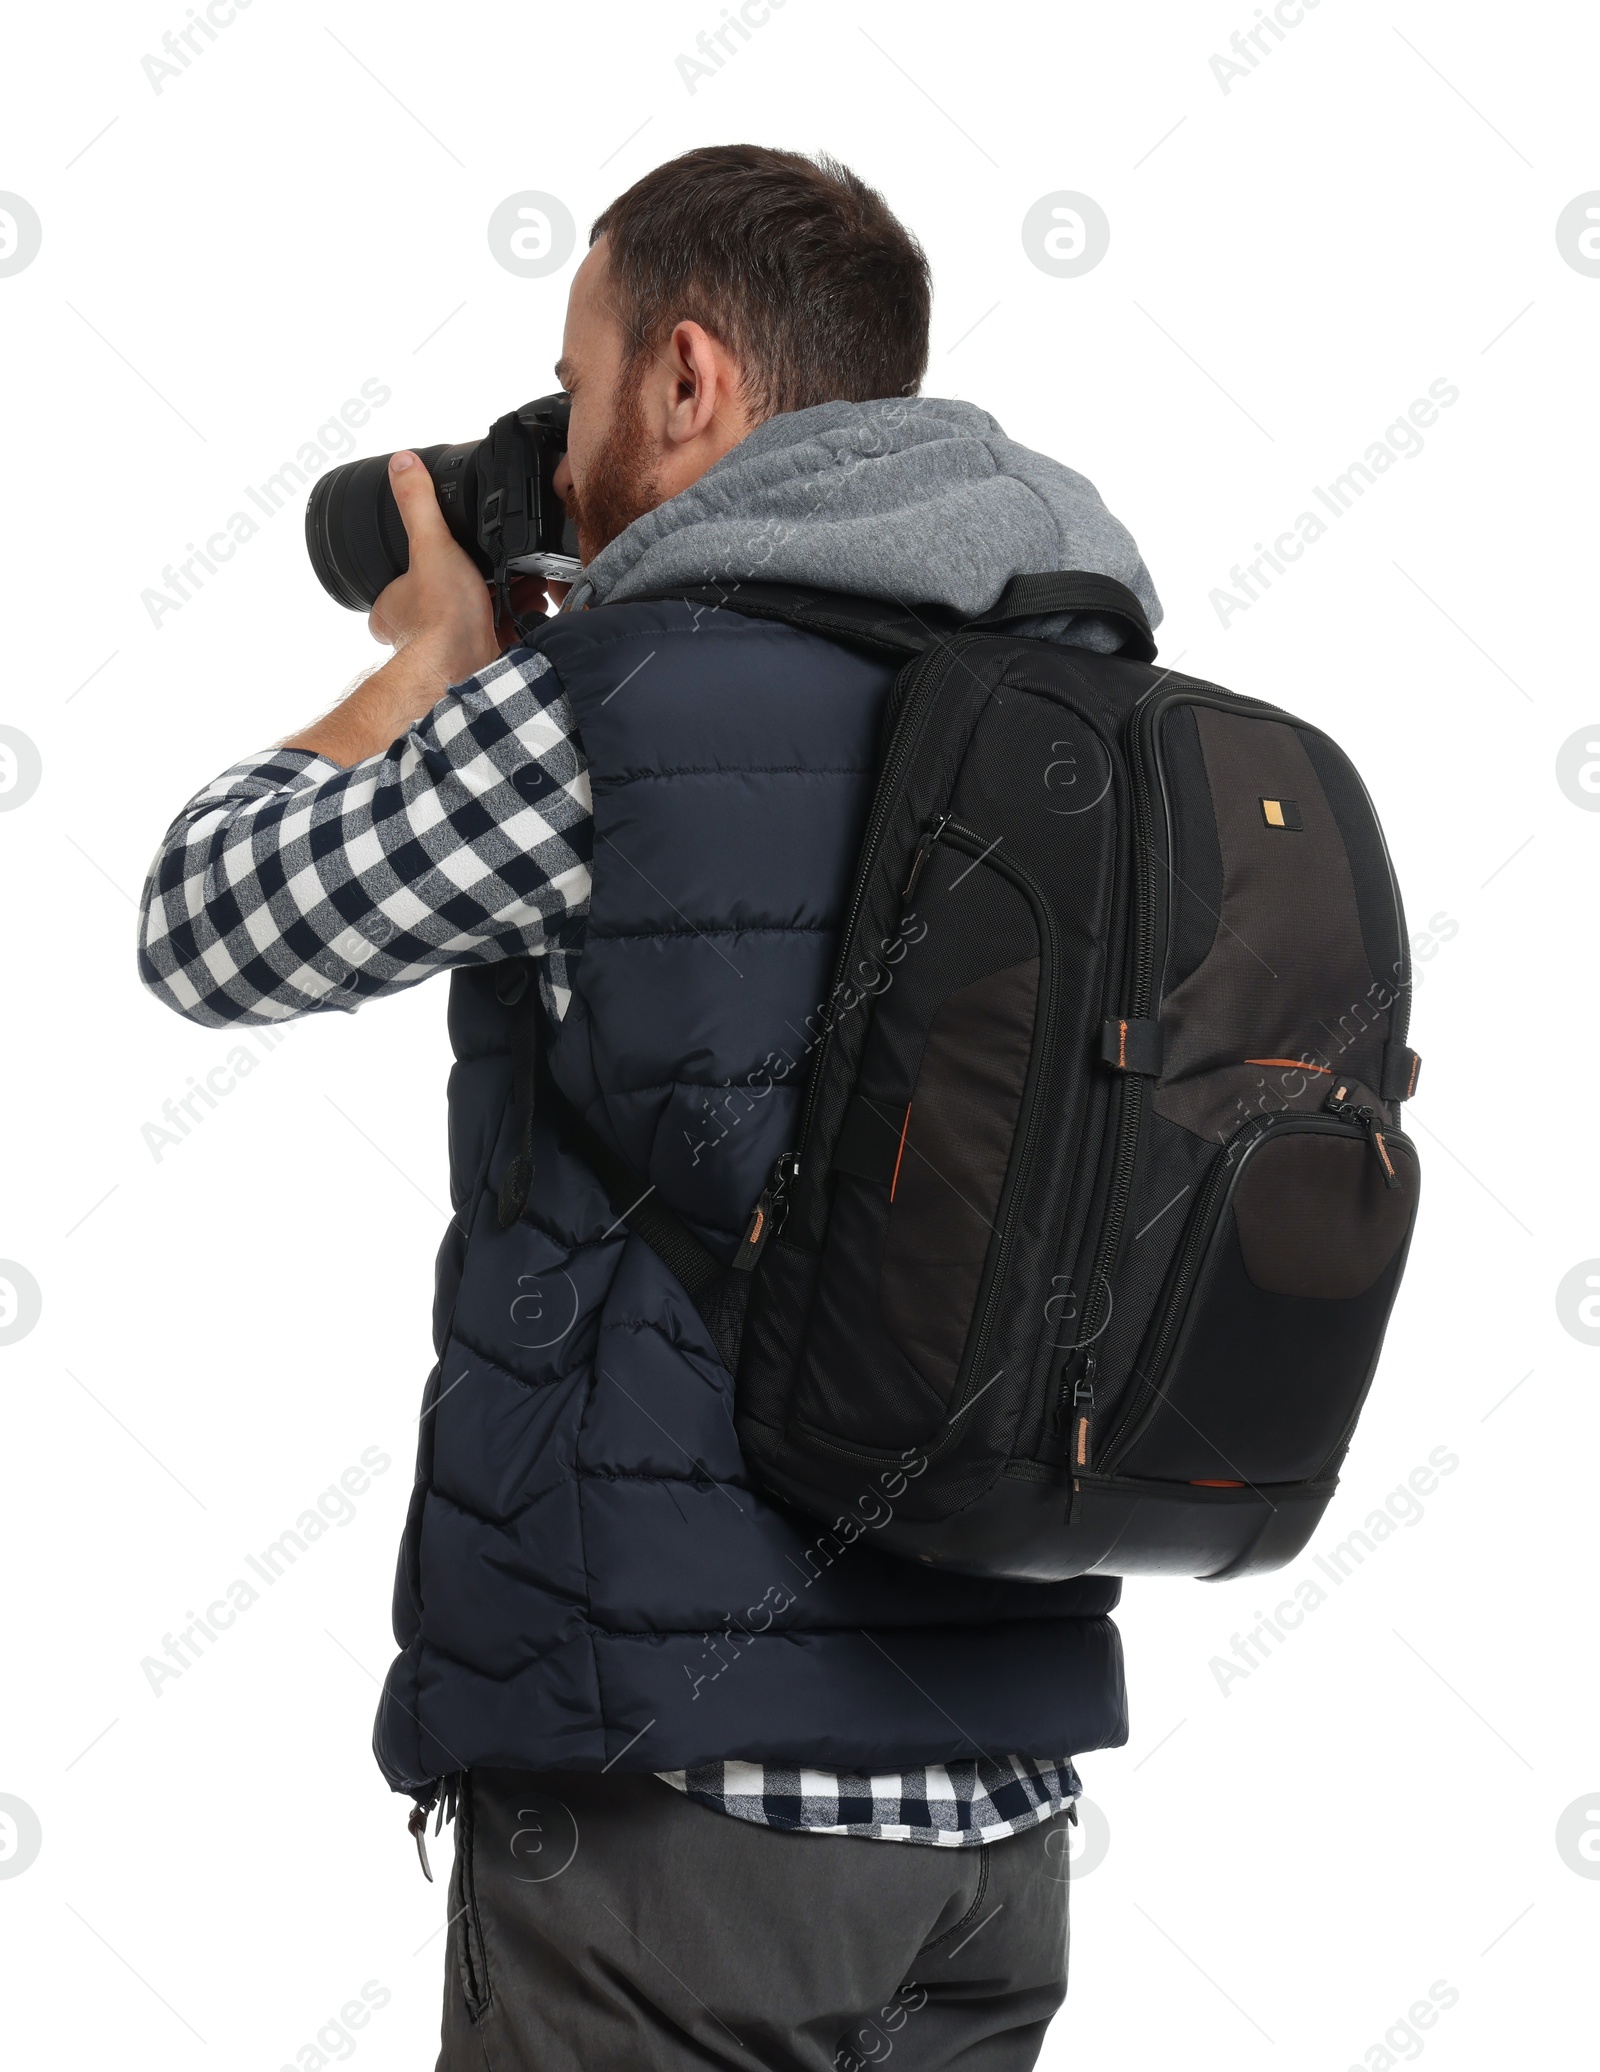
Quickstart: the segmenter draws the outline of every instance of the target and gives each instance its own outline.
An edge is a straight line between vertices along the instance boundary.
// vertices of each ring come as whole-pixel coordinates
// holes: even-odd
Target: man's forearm
[[[449,689],[494,658],[492,651],[467,670],[458,668],[463,657],[453,653],[447,658],[434,643],[416,641],[402,648],[363,680],[330,712],[278,745],[314,753],[346,768],[383,752],[436,705]]]
[[[547,952],[546,921],[566,921],[586,903],[592,822],[586,767],[571,734],[570,712],[548,658],[530,649],[506,661],[490,593],[480,573],[446,531],[427,472],[402,453],[390,465],[412,549],[410,569],[382,593],[368,623],[396,651],[323,717],[286,739],[272,755],[237,765],[188,803],[158,849],[141,901],[139,966],[145,983],[179,1013],[208,1027],[278,1020],[391,993],[452,965]]]
[[[276,1022],[327,1008],[351,1008],[453,966],[548,953],[547,930],[567,923],[586,908],[593,814],[587,772],[558,674],[543,653],[524,649],[444,692],[418,720],[397,720],[382,685],[370,709],[347,714],[376,676],[294,744],[237,765],[195,796],[172,824],[153,862],[141,902],[139,969],[146,985],[172,1009],[207,1027]],[[357,754],[362,727],[376,727],[385,745],[342,768],[336,757]]]

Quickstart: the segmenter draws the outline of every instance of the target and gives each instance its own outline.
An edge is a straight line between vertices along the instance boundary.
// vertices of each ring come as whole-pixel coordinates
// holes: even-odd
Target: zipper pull
[[[1080,1355],[1074,1353],[1063,1363],[1059,1386],[1051,1415],[1052,1429],[1059,1435],[1065,1432],[1069,1424],[1069,1413],[1073,1400],[1072,1385],[1075,1368],[1081,1372]]]
[[[909,899],[936,843],[949,823],[951,816],[946,812],[926,827],[915,849],[908,876],[902,889],[901,899]]]
[[[776,1163],[771,1180],[758,1199],[740,1244],[730,1264],[733,1271],[748,1272],[754,1269],[767,1243],[786,1219],[788,1189],[799,1170],[798,1155],[787,1151]]]
[[[1376,1111],[1368,1104],[1357,1105],[1348,1100],[1349,1083],[1340,1083],[1332,1090],[1324,1106],[1329,1112],[1352,1121],[1364,1129],[1379,1164],[1386,1190],[1399,1190],[1403,1184],[1390,1154]]]
[[[770,1185],[758,1199],[738,1248],[730,1264],[731,1270],[737,1272],[748,1272],[754,1270],[772,1230],[774,1195]]]
[[[1364,1106],[1358,1112],[1358,1117],[1367,1129],[1369,1140],[1379,1161],[1386,1190],[1400,1190],[1402,1183],[1387,1147],[1382,1129],[1373,1110]]]
[[[1090,1461],[1090,1446],[1095,1405],[1094,1380],[1098,1363],[1097,1356],[1092,1352],[1085,1352],[1081,1371],[1074,1385],[1072,1398],[1073,1410],[1071,1450],[1073,1466],[1086,1469]]]
[[[432,1797],[426,1799],[418,1797],[408,1818],[408,1830],[415,1839],[420,1863],[425,1878],[431,1883],[433,1879],[426,1846],[426,1831],[428,1816],[434,1801]]]

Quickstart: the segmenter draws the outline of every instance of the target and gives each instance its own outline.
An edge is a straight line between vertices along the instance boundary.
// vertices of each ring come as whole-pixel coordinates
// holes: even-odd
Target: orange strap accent
[[[1302,1061],[1283,1058],[1252,1058],[1242,1061],[1251,1066],[1282,1067],[1314,1074],[1327,1074],[1331,1076],[1331,1068],[1313,1065]]]
[[[893,1202],[904,1152],[912,1104],[908,1104],[900,1136],[895,1165],[892,1176],[889,1200]]]
[[[1126,1042],[1127,1024],[1126,1020],[1121,1020],[1118,1025],[1119,1031],[1119,1046],[1118,1069],[1126,1069]]]
[[[1191,1481],[1189,1486],[1204,1487],[1240,1487],[1245,1486],[1242,1481],[1233,1480],[1198,1479]]]

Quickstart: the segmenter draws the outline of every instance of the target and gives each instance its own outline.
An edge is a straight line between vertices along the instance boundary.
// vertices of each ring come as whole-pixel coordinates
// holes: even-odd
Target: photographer
[[[527,1113],[524,1064],[537,1035],[548,1085],[725,1260],[799,1124],[808,1028],[826,1004],[895,661],[738,612],[740,581],[788,582],[976,615],[1020,572],[1099,570],[1160,611],[1136,546],[1079,475],[1014,443],[975,406],[920,398],[930,315],[926,260],[878,196],[836,163],[744,146],[697,150],[648,174],[601,215],[572,286],[558,379],[572,397],[566,456],[556,476],[584,568],[563,608],[520,640],[442,517],[429,469],[404,452],[389,463],[411,565],[376,601],[371,630],[396,653],[322,720],[224,773],[177,816],[149,873],[139,924],[143,980],[180,1014],[211,1027],[353,1008],[450,969],[452,1220],[439,1256],[438,1328],[375,1752],[392,1788],[457,1812],[442,2066],[835,2065],[899,2052],[904,2065],[1031,2066],[1067,1979],[1063,1812],[1080,1789],[1070,1756],[1126,1738],[1115,1581],[994,1582],[882,1556],[865,1521],[830,1532],[759,1493],[740,1461],[729,1374],[685,1289],[623,1220],[542,1085]],[[1034,635],[1106,651],[1120,635],[1082,612],[1031,623]],[[712,580],[728,587],[721,610],[650,597]]]

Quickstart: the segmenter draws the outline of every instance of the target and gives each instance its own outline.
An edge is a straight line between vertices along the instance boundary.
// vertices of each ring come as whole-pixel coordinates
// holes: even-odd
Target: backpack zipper
[[[1100,1448],[1091,1450],[1095,1356],[1089,1348],[1109,1321],[1109,1305],[1103,1301],[1131,1194],[1145,1094],[1144,1077],[1127,1074],[1122,1083],[1112,1184],[1084,1304],[1084,1345],[1064,1369],[1054,1419],[1057,1432],[1076,1406],[1079,1420],[1070,1428],[1072,1466],[1086,1468],[1095,1450],[1106,1453],[1121,1436],[1129,1414],[1125,1405]],[[1252,713],[1279,716],[1279,708],[1229,692],[1195,697],[1214,688],[1195,683],[1140,702],[1128,719],[1127,738],[1135,846],[1132,968],[1127,1013],[1130,1018],[1151,1017],[1155,977],[1154,913],[1156,909],[1158,856],[1153,841],[1153,772],[1156,767],[1156,731],[1167,709],[1182,702],[1203,703],[1221,710],[1249,709]],[[1390,1189],[1402,1185],[1371,1111],[1352,1110],[1349,1119],[1366,1130]],[[1402,985],[1391,1030],[1404,1041],[1410,992]],[[1385,854],[1402,958],[1407,956],[1403,920],[1386,847]],[[1080,1403],[1075,1386],[1086,1374],[1090,1383],[1086,1403]],[[1225,1164],[1213,1169],[1212,1181],[1229,1170]],[[1341,1112],[1332,1098],[1327,1106],[1336,1116]]]
[[[856,926],[874,875],[879,845],[899,795],[895,780],[912,751],[919,724],[911,717],[918,698],[938,677],[950,658],[953,643],[937,642],[912,661],[904,675],[893,734],[877,780],[872,811],[862,846],[851,905],[841,935],[832,993],[835,997],[843,984],[854,953]],[[830,1022],[812,1062],[798,1136],[792,1155],[795,1161],[792,1179],[797,1176],[808,1147],[817,1099],[834,1024]]]
[[[1055,996],[1060,964],[1059,939],[1052,910],[1032,874],[1011,859],[1001,859],[979,833],[944,815],[934,837],[972,854],[1013,881],[1029,900],[1040,932],[1041,968],[1037,1025],[1042,1031],[1037,1060],[1024,1096],[1023,1138],[1008,1167],[1011,1212],[997,1234],[998,1244],[987,1296],[966,1364],[969,1381],[980,1369],[1002,1293],[1005,1266],[1042,1122],[1043,1105],[1038,1092],[1048,1077],[1053,1057],[1055,1030]],[[960,1415],[961,1406],[952,1400],[950,1418]]]
[[[1402,1184],[1387,1147],[1384,1130],[1374,1109],[1366,1104],[1357,1105],[1347,1099],[1348,1083],[1341,1082],[1329,1095],[1324,1105],[1327,1112],[1350,1121],[1364,1131],[1379,1163],[1384,1185],[1387,1190],[1398,1190]]]
[[[1152,1378],[1160,1375],[1177,1322],[1186,1314],[1189,1293],[1208,1246],[1219,1199],[1226,1191],[1238,1161],[1232,1145],[1215,1162],[1196,1202],[1179,1267],[1162,1302],[1162,1323],[1149,1360],[1136,1367],[1130,1375],[1127,1396],[1098,1450],[1109,1461],[1131,1424],[1159,1398],[1159,1379],[1148,1380],[1140,1391],[1141,1368],[1147,1367]],[[1269,1117],[1245,1126],[1252,1133],[1238,1149],[1251,1149],[1277,1118]],[[1098,1462],[1075,1457],[1075,1465],[1088,1467]],[[1139,1402],[1142,1393],[1148,1400]]]
[[[729,1267],[734,1272],[747,1272],[753,1270],[768,1242],[780,1232],[787,1217],[789,1189],[799,1177],[800,1159],[795,1151],[785,1151],[775,1163],[767,1185],[752,1211],[743,1237]]]
[[[1136,854],[1134,859],[1133,950],[1127,1017],[1151,1018],[1156,984],[1154,915],[1156,910],[1158,856],[1153,840],[1153,800],[1157,728],[1166,711],[1178,703],[1202,703],[1224,711],[1239,710],[1295,722],[1277,707],[1192,680],[1160,697],[1147,696],[1130,715],[1126,732]],[[1083,1347],[1064,1369],[1053,1422],[1058,1433],[1068,1415],[1075,1381],[1093,1357],[1087,1349],[1109,1323],[1109,1304],[1103,1300],[1130,1199],[1145,1097],[1144,1077],[1129,1074],[1122,1081],[1111,1190],[1085,1298]],[[1374,1150],[1385,1170],[1385,1186],[1400,1185],[1379,1134],[1374,1137]],[[1398,939],[1405,957],[1405,933],[1392,868],[1388,865]],[[1410,993],[1402,991],[1400,1023],[1391,1025],[1402,1039]],[[1075,1464],[1082,1432],[1075,1429],[1072,1450]],[[1167,848],[1170,869],[1170,827]]]
[[[1280,1125],[1287,1125],[1290,1133],[1328,1134],[1346,1137],[1353,1133],[1371,1138],[1367,1126],[1336,1111],[1325,1117],[1315,1113],[1279,1113],[1250,1122],[1216,1161],[1196,1203],[1178,1268],[1162,1300],[1160,1327],[1148,1359],[1140,1362],[1129,1378],[1125,1399],[1098,1450],[1104,1472],[1114,1472],[1116,1457],[1128,1449],[1160,1404],[1162,1374],[1185,1318],[1193,1285],[1206,1259],[1220,1208],[1246,1158]],[[1094,1466],[1093,1457],[1080,1461],[1074,1451],[1074,1466]]]
[[[1077,1468],[1087,1468],[1090,1458],[1095,1410],[1094,1381],[1098,1366],[1098,1356],[1087,1349],[1083,1354],[1079,1375],[1072,1389],[1072,1438],[1071,1443],[1072,1465]]]
[[[1010,1211],[1003,1226],[996,1227],[997,1249],[982,1313],[969,1336],[970,1351],[963,1362],[968,1386],[986,1363],[983,1357],[1003,1295],[1006,1265],[1043,1118],[1043,1104],[1038,1091],[1048,1076],[1053,1057],[1055,1034],[1055,999],[1059,969],[1059,938],[1051,910],[1032,874],[1012,860],[998,857],[982,835],[944,815],[939,820],[934,838],[989,865],[1017,885],[1030,904],[1040,933],[1041,982],[1036,1026],[1043,1027],[1039,1050],[1025,1087],[1021,1137],[1007,1169]],[[927,1462],[935,1461],[959,1435],[955,1423],[962,1414],[967,1390],[963,1388],[960,1400],[952,1396],[943,1436],[919,1452]],[[824,1441],[833,1452],[852,1459],[877,1458],[865,1451]]]
[[[1109,1321],[1109,1277],[1131,1196],[1145,1094],[1144,1077],[1128,1073],[1121,1081],[1110,1189],[1084,1301],[1082,1345],[1064,1368],[1054,1420],[1057,1432],[1072,1410],[1077,1409],[1070,1448],[1073,1466],[1087,1466],[1094,1408],[1093,1380],[1099,1357],[1091,1348]],[[1128,753],[1135,847],[1132,926],[1133,950],[1127,1017],[1149,1018],[1154,965],[1155,853],[1152,842],[1150,790],[1145,760],[1149,727],[1146,706],[1137,706],[1128,724]],[[1078,1397],[1078,1383],[1088,1381],[1087,1398]]]
[[[908,875],[901,891],[902,901],[910,898],[935,846],[951,823],[951,814],[943,813],[927,827],[916,845]]]

